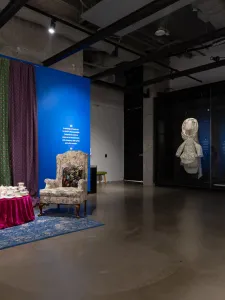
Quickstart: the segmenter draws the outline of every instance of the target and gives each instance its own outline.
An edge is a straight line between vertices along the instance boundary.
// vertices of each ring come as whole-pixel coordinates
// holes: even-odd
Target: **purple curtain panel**
[[[11,163],[13,184],[16,185],[20,182],[24,182],[29,191],[32,196],[36,195],[38,191],[38,156],[37,133],[37,101],[36,96],[35,73],[35,68],[31,65],[16,61],[10,61],[9,102],[9,123],[11,147]]]

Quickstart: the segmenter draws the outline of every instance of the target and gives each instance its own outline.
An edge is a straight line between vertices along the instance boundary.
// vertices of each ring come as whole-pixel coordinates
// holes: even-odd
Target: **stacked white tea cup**
[[[20,182],[19,184],[18,182],[18,186],[0,186],[0,199],[7,198],[21,197],[29,194],[29,193],[25,186],[23,182]]]

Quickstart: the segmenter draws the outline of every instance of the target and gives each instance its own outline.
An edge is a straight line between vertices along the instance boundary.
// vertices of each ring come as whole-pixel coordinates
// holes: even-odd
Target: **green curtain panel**
[[[8,59],[0,58],[0,185],[11,185],[10,159],[9,152],[9,128],[8,115],[9,117],[8,108],[8,101],[9,79],[9,61]]]

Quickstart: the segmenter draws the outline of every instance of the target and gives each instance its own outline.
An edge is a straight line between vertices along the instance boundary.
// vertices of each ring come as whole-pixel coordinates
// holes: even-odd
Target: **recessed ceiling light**
[[[156,30],[155,35],[159,37],[167,35],[168,37],[169,33],[165,28],[161,27],[160,27]]]
[[[156,30],[155,35],[161,37],[159,36],[164,36],[165,34],[165,30],[162,28],[160,28]]]

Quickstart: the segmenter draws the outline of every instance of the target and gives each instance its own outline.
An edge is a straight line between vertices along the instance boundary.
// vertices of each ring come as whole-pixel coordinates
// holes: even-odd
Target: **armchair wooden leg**
[[[105,174],[104,176],[104,183],[106,184],[107,183],[106,176]]]
[[[40,214],[37,216],[43,216],[43,210],[44,204],[40,203],[39,202],[39,206]]]
[[[87,213],[87,200],[85,200],[84,203],[84,214],[86,217]]]
[[[80,204],[76,204],[75,207],[75,214],[76,218],[80,218]]]

